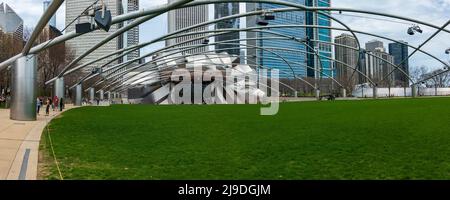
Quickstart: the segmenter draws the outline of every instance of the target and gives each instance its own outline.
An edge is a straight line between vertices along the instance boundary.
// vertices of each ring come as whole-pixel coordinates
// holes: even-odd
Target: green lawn
[[[86,107],[69,111],[59,118],[52,121],[50,128],[56,154],[62,168],[64,179],[450,179],[450,98],[433,98],[431,99],[409,99],[288,103],[281,104],[279,114],[275,116],[259,116],[260,105],[170,106],[120,105],[109,107]],[[45,153],[43,179],[57,179],[57,173],[51,155],[47,136],[44,133],[41,147]]]

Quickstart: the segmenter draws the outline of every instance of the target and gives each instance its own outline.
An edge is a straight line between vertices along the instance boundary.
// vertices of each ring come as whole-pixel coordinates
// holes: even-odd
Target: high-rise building
[[[168,32],[171,33],[184,28],[216,19],[245,12],[246,8],[246,3],[216,3],[218,4],[203,5],[179,9],[178,10],[170,11],[168,15]],[[193,49],[185,49],[184,53],[193,54],[197,54],[203,52],[210,52],[215,53],[226,52],[232,55],[245,55],[246,50],[241,48],[241,51],[238,44],[246,42],[234,41],[230,41],[240,39],[243,33],[234,32],[232,33],[224,34],[213,37],[208,37],[210,43],[218,43],[215,45],[204,46]],[[215,29],[221,29],[240,28],[245,27],[245,20],[241,20],[239,17],[235,19],[225,20],[215,24],[193,29],[187,32],[197,32]],[[202,45],[207,37],[208,34],[196,34],[190,36],[180,37],[166,41],[166,46],[177,44],[181,46]],[[197,40],[183,44],[182,43],[196,38],[202,38]],[[173,0],[169,0],[171,3]]]
[[[52,2],[54,0],[44,0],[43,3],[43,11],[45,12],[48,8]],[[49,25],[55,27],[56,29],[56,15],[53,15],[50,20],[49,23]]]
[[[374,82],[379,83],[378,87],[384,87],[393,86],[392,84],[394,79],[394,75],[393,73],[388,76],[388,74],[395,68],[390,64],[388,63],[394,63],[394,57],[385,52],[383,48],[379,47],[375,49],[373,50],[375,51],[367,52],[365,59],[366,63],[365,66],[366,70],[365,68],[366,75],[374,81]],[[381,82],[379,81],[384,80]]]
[[[322,76],[323,77],[325,73],[328,76],[334,77],[334,71],[332,62],[329,58],[333,57],[332,49],[332,45],[328,43],[332,42],[332,33],[330,29],[320,28],[306,28],[307,35],[310,39],[319,41],[320,42],[312,41],[310,42],[310,46],[316,50],[320,56],[322,62],[320,63],[314,54],[313,50],[309,50],[307,61],[309,67],[308,70],[308,77]],[[306,12],[306,24],[308,25],[331,26],[331,19],[324,15],[317,12]],[[331,7],[331,0],[306,0],[305,3],[307,6],[316,7]],[[323,74],[317,72],[313,68],[321,66]],[[324,13],[332,14],[328,11]]]
[[[221,52],[226,52],[231,55],[240,55],[241,53],[239,47],[240,41],[229,41],[231,40],[235,40],[241,37],[239,32],[232,32],[234,33],[229,33],[221,35],[216,36],[214,40],[216,42],[223,42],[226,44],[219,44],[215,45],[216,52],[220,53]],[[232,15],[239,14],[240,8],[238,3],[219,3],[214,5],[214,18],[216,19],[221,18]],[[237,18],[233,19],[222,21],[216,24],[216,29],[224,29],[239,28],[240,24],[240,19]]]
[[[134,27],[126,32],[126,33],[121,35],[118,40],[119,49],[126,48],[130,46],[137,45],[139,42],[139,27]],[[119,15],[139,10],[139,0],[120,0],[122,1],[118,8],[118,13]],[[140,57],[140,51],[134,51],[123,57],[125,58],[119,60],[119,62],[124,61],[131,60]],[[120,28],[132,22],[134,20],[132,20],[119,24],[119,28]]]
[[[197,24],[208,21],[209,15],[210,10],[208,5],[202,5],[198,6],[185,8],[169,11],[168,16],[168,32],[171,33],[184,28]],[[166,45],[168,46],[181,43],[189,40],[203,36],[207,36],[204,34],[202,35],[196,35],[181,37],[174,39],[166,41]],[[192,54],[195,53],[203,52],[207,51],[208,47],[203,47],[194,49],[184,52]],[[196,45],[202,44],[203,40],[202,38],[201,40],[197,40],[192,42],[181,45],[181,46],[185,46]],[[203,31],[207,30],[207,27],[201,27],[190,31],[191,32]],[[168,0],[169,4],[176,0]]]
[[[23,40],[23,21],[21,17],[17,15],[17,14],[9,5],[5,3],[1,3],[0,6],[0,29],[3,33],[12,34],[13,34],[13,36],[19,40]]]
[[[349,81],[351,85],[356,84],[356,80],[358,79],[358,74],[351,68],[358,68],[358,60],[359,52],[353,49],[347,47],[352,47],[357,48],[358,46],[357,41],[352,35],[343,33],[335,38],[335,56],[336,76],[337,80],[345,84]],[[344,63],[348,65],[344,65]]]
[[[383,49],[384,52],[385,50],[384,45],[382,41],[376,40],[372,40],[370,41],[365,44],[366,50],[367,51],[374,52],[375,50],[375,49],[379,48]]]
[[[400,68],[409,75],[409,61],[408,57],[409,55],[407,42],[401,41],[399,42],[401,43],[390,43],[389,46],[389,54],[393,56],[394,56],[394,64],[396,65],[400,65]],[[407,76],[403,73],[402,73],[398,70],[396,70],[394,74],[395,74],[395,79],[396,83],[394,84],[400,85],[405,87],[409,85],[409,80]]]
[[[269,68],[275,68],[280,69],[280,78],[293,78],[293,70],[296,76],[307,76],[308,71],[307,58],[307,53],[308,49],[303,45],[293,40],[262,40],[257,38],[277,37],[271,33],[254,32],[231,33],[210,38],[210,43],[215,42],[220,42],[247,38],[248,40],[236,42],[225,42],[228,44],[219,44],[212,46],[199,48],[185,52],[196,53],[208,51],[213,51],[218,52],[225,51],[231,54],[240,56],[241,62],[253,66],[260,65]],[[223,17],[256,10],[267,10],[286,7],[280,5],[264,3],[219,3],[217,4],[205,5],[185,8],[169,12],[168,19],[168,32],[170,33],[183,28],[204,22]],[[261,16],[246,16],[248,17],[238,18],[221,22],[213,26],[198,28],[190,31],[195,32],[208,30],[213,28],[217,29],[232,28],[244,28],[261,26],[257,23]],[[307,24],[305,11],[296,11],[292,12],[273,13],[276,19],[268,21],[270,25],[290,25],[294,24],[298,25]],[[292,27],[294,28],[275,28],[270,31],[293,37],[300,39],[304,39],[308,36],[306,28]],[[311,39],[327,42],[331,42],[331,31],[328,29],[315,29]],[[332,50],[330,44],[321,43],[315,46],[319,51],[321,56],[332,58]],[[191,39],[202,37],[207,35],[194,35],[166,41],[166,45],[178,44]],[[321,58],[323,66],[323,72],[331,76],[333,72],[331,59]],[[332,22],[327,18],[320,15],[314,20],[311,20],[310,24],[319,24],[325,26],[330,26]],[[329,7],[329,0],[317,0],[311,3],[321,6]],[[307,0],[285,0],[289,2],[305,5]],[[203,39],[181,45],[184,46],[203,43]],[[283,61],[280,57],[286,58],[289,64]],[[314,68],[315,64],[314,62],[310,65]],[[241,44],[240,49],[237,49],[239,44]],[[295,51],[287,50],[289,48]],[[313,55],[312,60],[316,58]]]
[[[306,76],[307,72],[306,53],[307,50],[305,46],[293,40],[283,40],[263,39],[261,40],[250,40],[247,42],[260,48],[256,48],[248,47],[247,51],[251,62],[254,62],[267,68],[278,69],[280,78],[286,78],[293,79],[294,75],[302,77]],[[293,25],[291,24],[301,25],[305,24],[305,11],[295,11],[293,12],[286,12],[274,13],[275,19],[268,21],[270,25]],[[294,28],[278,28],[270,29],[270,31],[293,37],[300,39],[306,39],[306,29],[304,28],[292,27]],[[249,3],[247,9],[248,11],[259,10],[267,10],[286,7],[281,5],[262,3]],[[254,33],[250,32],[246,34],[248,38],[261,38],[276,37],[278,36],[268,33]],[[247,17],[247,26],[252,27],[259,26],[257,22],[260,16]],[[301,5],[305,5],[305,0],[288,0],[288,2],[296,3]],[[278,56],[280,56],[287,60],[289,64],[288,64]],[[286,49],[292,49],[295,51],[290,51]],[[267,50],[260,49],[262,48]]]
[[[84,58],[81,62],[84,63],[111,53],[119,49],[125,48],[139,43],[139,31],[137,27],[128,31],[120,37],[114,38]],[[113,32],[117,31],[120,27],[129,23],[128,21],[121,24],[112,25],[108,33],[103,30],[97,30],[93,32],[85,34],[74,39],[67,41],[67,45],[74,51],[76,58],[88,50],[100,41],[109,36]],[[138,10],[139,6],[138,0],[110,0],[108,1],[103,1],[108,9],[110,10],[113,17],[130,11]],[[66,24],[68,24],[82,13],[86,8],[94,3],[94,0],[66,0]],[[81,17],[69,26],[66,31],[70,32],[75,30],[75,24],[80,23],[91,22],[90,18],[86,17]],[[85,69],[90,71],[90,68],[98,66],[109,61],[107,58],[88,67]],[[139,51],[128,55],[125,59],[126,61],[139,56]],[[117,62],[113,62],[112,64],[117,64]],[[121,62],[124,60],[118,60]]]

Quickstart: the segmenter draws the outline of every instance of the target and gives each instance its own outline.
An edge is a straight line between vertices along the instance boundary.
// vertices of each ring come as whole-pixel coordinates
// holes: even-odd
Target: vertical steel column
[[[99,91],[99,96],[100,98],[98,99],[103,100],[104,100],[104,91],[102,90]]]
[[[75,106],[82,106],[82,86],[83,85],[79,84],[75,87]]]
[[[377,86],[373,86],[373,97],[375,100],[378,96],[378,92],[377,94],[378,90]]]
[[[317,100],[320,100],[320,93],[321,93],[320,89],[316,88],[315,91],[315,96]]]
[[[414,83],[411,87],[411,93],[413,98],[417,97],[417,87]]]
[[[54,95],[58,97],[59,98],[65,98],[65,92],[64,81],[64,77],[59,77],[61,78],[56,79],[54,83]]]
[[[95,89],[94,88],[90,88],[89,91],[90,97],[90,101],[93,105],[94,104],[95,96]]]
[[[37,61],[36,56],[32,55],[26,55],[28,56],[23,56],[16,60],[12,67],[11,80],[11,102],[10,119],[14,120],[25,121],[36,121],[36,116],[37,78]]]
[[[342,97],[345,98],[347,97],[347,92],[345,88],[342,88]]]

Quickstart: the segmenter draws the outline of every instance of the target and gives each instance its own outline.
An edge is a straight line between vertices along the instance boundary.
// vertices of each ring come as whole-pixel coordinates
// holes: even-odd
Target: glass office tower
[[[268,40],[264,39],[265,40],[249,41],[249,44],[254,44],[259,47],[266,48],[270,51],[248,48],[248,55],[254,55],[258,56],[254,60],[256,63],[265,67],[270,68],[279,69],[280,78],[294,78],[291,66],[296,76],[302,77],[306,76],[306,47],[300,43],[296,42],[293,40],[278,40],[272,39]],[[270,25],[293,25],[291,24],[301,25],[305,24],[305,11],[296,11],[294,12],[290,12],[274,13],[276,19],[268,21]],[[303,39],[306,37],[306,32],[305,28],[275,28],[268,30],[270,31],[280,33],[292,37]],[[252,7],[248,7],[247,10],[264,10],[287,7],[278,5],[262,3],[258,3]],[[247,33],[249,38],[254,38],[281,37],[276,35],[268,33]],[[257,23],[259,16],[255,17],[247,17],[247,25],[250,27],[255,26],[259,26]],[[304,5],[305,1],[303,0],[285,0],[287,1],[299,4]],[[290,62],[291,67],[279,57],[277,55],[281,56]],[[297,51],[279,50],[275,48],[293,49]]]
[[[389,46],[389,54],[393,56],[394,58],[394,64],[397,65],[403,64],[400,67],[403,71],[409,74],[409,62],[408,55],[409,57],[407,42],[401,41],[400,42],[402,43],[390,43]],[[409,80],[407,76],[399,71],[399,70],[394,71],[395,77],[396,85],[400,85],[406,87],[409,85]]]
[[[329,44],[311,41],[310,44],[312,46],[317,50],[321,56],[322,65],[322,69],[323,73],[329,76],[335,76],[335,71],[331,60],[324,57],[332,58],[332,46]],[[307,34],[309,38],[325,42],[332,42],[331,31],[330,29],[316,28],[307,28]],[[331,26],[331,20],[327,16],[316,13],[310,12],[306,14],[306,22],[308,25]],[[306,5],[313,7],[330,7],[331,5],[330,0],[306,0]],[[315,59],[314,54],[308,54],[308,65],[312,68],[315,66],[319,67],[321,66],[318,59]],[[324,75],[317,73],[312,69],[308,69],[308,77],[315,77],[316,75],[324,77]],[[325,12],[329,14],[331,12]]]
[[[232,55],[240,55],[239,45],[240,43],[239,41],[229,42],[231,40],[235,40],[240,38],[239,32],[227,33],[229,34],[220,35],[215,37],[215,42],[223,42],[227,44],[219,44],[215,45],[216,52],[226,52]],[[214,18],[217,19],[232,15],[239,14],[239,3],[219,3],[214,6],[215,11],[214,14]],[[216,24],[216,29],[222,29],[239,28],[239,18],[234,18],[236,19],[232,19],[221,21]],[[236,49],[230,49],[234,47]]]

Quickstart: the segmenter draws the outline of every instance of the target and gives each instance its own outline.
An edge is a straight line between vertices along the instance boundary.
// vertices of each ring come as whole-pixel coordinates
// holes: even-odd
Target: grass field
[[[50,129],[55,151],[65,179],[450,179],[450,98],[435,98],[431,99],[376,100],[287,103],[281,104],[279,114],[275,116],[259,116],[260,105],[170,106],[121,105],[109,107],[85,107],[64,112],[63,117],[51,121]],[[44,132],[41,148],[44,154],[41,170],[44,179],[58,179],[57,172],[51,156],[48,135]]]

